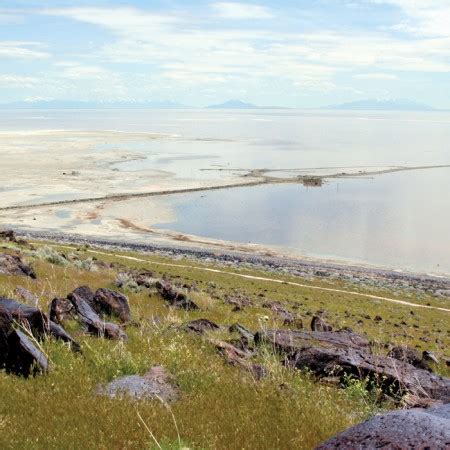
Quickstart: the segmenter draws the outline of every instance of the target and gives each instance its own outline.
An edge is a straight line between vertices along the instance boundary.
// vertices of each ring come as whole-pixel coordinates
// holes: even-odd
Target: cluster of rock
[[[363,380],[370,380],[390,396],[410,398],[408,406],[446,404],[442,408],[426,410],[413,410],[377,417],[348,431],[324,444],[319,448],[369,448],[402,442],[397,448],[408,448],[409,442],[425,442],[450,446],[448,431],[450,392],[450,380],[433,373],[429,363],[436,358],[429,351],[421,355],[414,349],[403,346],[395,347],[386,355],[380,355],[367,338],[348,329],[335,331],[320,315],[312,317],[310,330],[305,330],[303,320],[277,302],[267,302],[262,305],[281,318],[288,329],[261,330],[255,333],[238,323],[225,327],[203,318],[184,323],[179,329],[202,336],[223,356],[227,363],[249,372],[256,381],[268,375],[267,368],[256,362],[262,349],[272,351],[289,367],[301,370],[306,369],[320,379],[333,380],[338,385],[344,385],[348,375]],[[63,298],[52,299],[48,314],[37,307],[38,299],[25,289],[18,287],[15,294],[28,304],[0,297],[0,368],[10,373],[27,376],[48,370],[49,364],[38,343],[50,335],[65,342],[75,351],[81,351],[80,345],[63,329],[66,320],[76,320],[87,333],[108,339],[127,340],[124,328],[133,322],[128,298],[120,292],[104,288],[93,292],[88,286],[80,286]],[[163,367],[153,367],[144,376],[134,375],[120,378],[107,385],[98,387],[98,393],[112,397],[127,395],[137,398],[156,398],[163,402],[176,401],[180,396],[180,390]],[[165,279],[155,280],[150,271],[133,271],[126,275],[139,287],[155,289],[168,306],[185,310],[201,310],[189,296],[186,289],[181,290]],[[0,254],[0,274],[36,278],[35,272],[16,255]],[[225,300],[239,310],[251,304],[244,296],[228,296]],[[231,334],[228,341],[214,339],[214,331],[227,331]],[[400,422],[406,431],[403,437],[393,431]],[[114,316],[119,323],[107,321]]]

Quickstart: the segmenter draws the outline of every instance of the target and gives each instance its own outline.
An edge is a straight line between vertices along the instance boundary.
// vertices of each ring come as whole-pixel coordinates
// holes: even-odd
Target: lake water
[[[177,222],[157,225],[158,227],[206,237],[284,247],[304,255],[358,262],[423,272],[450,273],[450,198],[450,169],[438,169],[431,174],[426,171],[382,175],[372,179],[360,179],[332,181],[319,188],[309,188],[296,184],[271,185],[191,194],[176,195],[168,197],[170,204],[176,211]]]
[[[166,134],[177,138],[147,142],[136,142],[129,148],[143,155],[143,160],[119,163],[115,169],[130,172],[152,168],[169,172],[180,178],[205,178],[211,174],[200,169],[229,168],[243,168],[298,169],[302,168],[401,165],[410,166],[450,164],[450,112],[407,112],[261,111],[67,111],[61,111],[0,111],[0,131],[51,130],[115,130],[127,132],[149,132]],[[316,256],[368,263],[395,268],[450,274],[450,168],[379,175],[372,179],[351,179],[330,181],[320,188],[308,188],[294,184],[264,186],[172,196],[166,198],[177,214],[176,222],[157,226],[197,235],[235,241],[281,246],[309,256]]]

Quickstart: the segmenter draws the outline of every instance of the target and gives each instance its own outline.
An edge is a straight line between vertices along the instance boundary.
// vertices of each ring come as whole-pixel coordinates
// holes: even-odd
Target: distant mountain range
[[[419,103],[410,100],[396,99],[388,100],[366,99],[352,102],[328,106],[320,109],[339,110],[372,110],[395,111],[432,111],[435,109],[427,105]]]
[[[171,101],[155,101],[145,102],[133,101],[111,102],[92,102],[82,101],[60,100],[35,100],[31,101],[24,101],[0,104],[0,109],[199,109],[194,107]],[[232,100],[219,104],[207,106],[205,109],[286,109],[279,107],[261,107],[250,103],[246,103],[239,100]]]
[[[165,101],[128,101],[106,102],[97,102],[62,100],[35,100],[31,101],[24,101],[9,103],[0,103],[0,109],[111,109],[200,109],[169,100]],[[427,105],[408,100],[377,100],[368,99],[318,108],[322,110],[363,110],[398,111],[432,111],[435,109]],[[238,100],[230,100],[223,103],[215,104],[205,107],[205,109],[244,110],[285,109],[289,108],[273,106],[260,106]]]
[[[243,102],[239,100],[230,100],[220,104],[211,105],[206,107],[208,109],[289,109],[287,108],[280,107],[274,106],[265,106],[263,107],[250,103]]]

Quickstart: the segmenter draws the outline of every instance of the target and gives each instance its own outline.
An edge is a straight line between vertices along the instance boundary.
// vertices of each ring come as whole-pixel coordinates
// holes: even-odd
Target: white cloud
[[[56,62],[55,66],[63,67],[63,71],[61,74],[62,77],[72,79],[92,79],[103,80],[111,78],[114,74],[107,70],[103,68],[98,66],[88,65],[76,62]]]
[[[9,87],[15,86],[23,88],[31,88],[36,87],[41,81],[37,78],[28,76],[24,76],[7,74],[0,74],[0,85],[3,86]]]
[[[43,44],[36,42],[8,41],[0,41],[0,58],[25,59],[45,59],[50,57],[50,54],[42,50]]]
[[[268,19],[274,17],[270,9],[262,6],[233,2],[217,2],[210,5],[214,9],[217,16],[222,18],[242,20],[243,19]]]
[[[407,39],[390,30],[374,29],[359,33],[356,39],[353,31],[337,32],[323,27],[317,32],[294,31],[283,27],[281,17],[277,28],[247,27],[242,22],[230,29],[224,22],[212,29],[206,22],[206,16],[196,15],[157,14],[135,8],[76,7],[70,8],[48,9],[40,12],[98,26],[114,36],[110,42],[101,46],[77,63],[58,63],[61,70],[56,76],[74,83],[85,80],[91,93],[113,91],[125,96],[128,90],[135,90],[137,85],[142,92],[158,85],[160,89],[196,85],[208,90],[219,86],[223,93],[228,88],[238,89],[248,87],[257,89],[271,83],[301,91],[327,91],[343,88],[337,84],[337,74],[347,74],[357,79],[394,80],[405,71],[426,73],[450,72],[450,37],[424,34]],[[229,2],[211,3],[217,16],[229,19],[266,18],[271,16],[271,11],[261,6]],[[139,64],[140,82],[128,74],[106,69],[111,62],[115,64]],[[405,16],[405,26],[418,26],[409,22],[420,13],[411,13],[413,0],[383,0],[410,10]],[[363,2],[381,3],[381,0],[359,0]],[[417,2],[414,11],[423,10]]]
[[[366,73],[362,74],[357,74],[352,77],[359,79],[378,80],[399,80],[398,76],[392,74],[384,73]]]
[[[406,20],[396,25],[394,29],[411,33],[419,34],[425,36],[446,37],[450,37],[450,4],[449,0],[369,0],[373,3],[378,4],[388,4],[402,9],[407,16]]]

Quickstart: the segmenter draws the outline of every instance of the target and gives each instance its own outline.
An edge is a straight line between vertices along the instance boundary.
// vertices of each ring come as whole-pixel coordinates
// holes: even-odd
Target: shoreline
[[[32,240],[46,242],[50,241],[56,245],[88,245],[94,248],[135,252],[141,254],[151,254],[169,258],[185,258],[205,264],[218,264],[236,268],[262,270],[290,276],[338,281],[389,290],[410,290],[417,294],[424,293],[431,294],[441,298],[450,300],[450,276],[443,276],[390,269],[340,261],[332,261],[288,255],[264,254],[256,252],[251,253],[236,249],[225,248],[221,249],[208,247],[208,245],[186,246],[169,243],[155,243],[133,242],[114,239],[100,238],[90,238],[78,235],[44,232],[28,231],[17,229],[16,234],[21,237]]]

